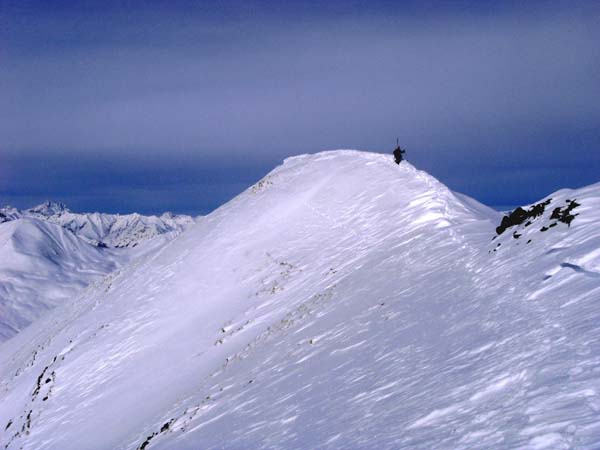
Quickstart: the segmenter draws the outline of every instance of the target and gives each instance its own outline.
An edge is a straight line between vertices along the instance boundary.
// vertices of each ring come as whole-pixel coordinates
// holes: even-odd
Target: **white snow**
[[[194,219],[190,216],[165,213],[160,216],[145,216],[135,213],[126,215],[97,213],[73,213],[62,203],[48,201],[35,207],[20,211],[10,207],[0,209],[0,222],[17,218],[34,218],[59,225],[91,244],[116,248],[133,247],[157,236],[169,233],[179,233],[192,224]]]
[[[61,303],[63,299],[74,296],[84,287],[94,280],[99,280],[116,268],[119,258],[115,255],[89,245],[59,226],[34,219],[18,219],[0,224],[0,341],[7,339],[52,308]]]
[[[49,449],[372,448],[596,448],[600,446],[600,361],[599,305],[600,185],[556,193],[543,216],[527,227],[520,225],[493,239],[500,215],[473,200],[453,193],[432,177],[405,162],[397,167],[391,156],[351,151],[335,151],[291,158],[251,188],[152,253],[143,254],[40,319],[0,347],[0,443],[7,448]],[[571,226],[561,223],[543,232],[554,206],[563,206],[567,198],[582,203]]]
[[[167,213],[159,217],[138,215],[80,214],[71,213],[62,203],[48,202],[23,212],[11,207],[0,209],[0,342],[11,337],[56,306],[73,297],[92,282],[100,280],[121,265],[145,253],[154,251],[193,223],[193,218],[186,216],[176,216]],[[114,250],[106,247],[122,247]]]

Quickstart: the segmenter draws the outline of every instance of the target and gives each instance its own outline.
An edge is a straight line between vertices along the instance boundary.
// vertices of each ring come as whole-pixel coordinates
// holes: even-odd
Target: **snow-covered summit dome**
[[[349,150],[334,150],[291,157],[240,196],[233,200],[232,204],[260,202],[259,208],[265,208],[262,214],[267,221],[270,215],[291,214],[297,207],[300,215],[305,214],[310,217],[317,210],[323,213],[321,219],[327,218],[339,224],[346,223],[355,227],[361,224],[364,229],[374,229],[386,226],[382,221],[389,222],[395,221],[396,227],[401,227],[401,219],[414,224],[432,221],[441,228],[453,221],[480,219],[495,219],[499,217],[496,212],[473,200],[461,195],[456,195],[434,177],[405,161],[398,165],[394,163],[392,155]],[[272,211],[265,211],[271,205],[276,208]],[[306,209],[309,200],[311,207]],[[232,205],[226,204],[226,210]]]
[[[68,449],[117,448],[121,449],[276,448],[595,448],[599,440],[597,394],[600,390],[598,276],[595,271],[600,237],[596,210],[600,197],[598,190],[575,190],[567,195],[583,204],[570,227],[555,227],[528,244],[505,233],[492,242],[500,216],[474,201],[451,191],[434,178],[405,162],[396,166],[391,156],[338,150],[290,158],[249,189],[198,222],[153,255],[124,268],[89,289],[80,298],[27,329],[0,348],[0,423],[6,424],[0,443],[7,448]],[[490,251],[501,239],[503,251]]]

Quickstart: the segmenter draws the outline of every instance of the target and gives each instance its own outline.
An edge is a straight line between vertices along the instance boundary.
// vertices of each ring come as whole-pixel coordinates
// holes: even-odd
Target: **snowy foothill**
[[[7,339],[60,303],[62,299],[76,295],[80,289],[94,280],[98,280],[116,268],[118,259],[113,255],[106,255],[98,248],[87,244],[71,233],[56,225],[33,219],[17,219],[0,225],[0,341]]]
[[[137,215],[83,214],[72,213],[62,203],[47,202],[27,210],[19,210],[8,207],[0,208],[0,342],[11,337],[53,308],[78,295],[80,291],[91,283],[100,280],[120,266],[147,252],[152,251],[177,235],[194,222],[190,216],[177,216],[167,213],[159,217]]]
[[[123,265],[37,320],[0,347],[0,444],[7,449],[121,449],[125,450],[247,448],[361,448],[542,449],[598,448],[600,444],[600,332],[600,183],[578,190],[562,190],[542,199],[545,207],[524,206],[527,217],[498,231],[503,215],[453,191],[406,161],[396,166],[391,155],[342,150],[290,158],[252,187],[167,242]]]

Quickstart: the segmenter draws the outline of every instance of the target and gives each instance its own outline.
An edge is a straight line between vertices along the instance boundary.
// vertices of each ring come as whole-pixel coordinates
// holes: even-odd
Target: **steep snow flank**
[[[148,240],[167,233],[178,234],[193,223],[193,219],[189,216],[166,213],[160,216],[144,216],[136,213],[126,215],[94,213],[73,213],[62,203],[49,201],[30,209],[21,211],[9,207],[0,209],[0,222],[22,217],[27,218],[34,218],[59,225],[85,240],[92,245],[117,248],[134,247]]]
[[[572,224],[537,232],[529,244],[509,233],[495,238],[500,216],[471,200],[454,194],[433,178],[404,162],[398,167],[389,156],[340,150],[291,158],[241,195],[203,219],[181,236],[87,289],[81,296],[33,324],[0,348],[0,424],[6,424],[0,442],[5,448],[70,449],[347,448],[596,448],[600,443],[600,337],[598,333],[600,278],[593,276],[598,263],[600,187],[568,193],[582,205]]]
[[[82,287],[114,270],[117,258],[89,245],[59,226],[33,219],[17,219],[0,224],[0,341],[6,340],[66,298],[74,296]]]

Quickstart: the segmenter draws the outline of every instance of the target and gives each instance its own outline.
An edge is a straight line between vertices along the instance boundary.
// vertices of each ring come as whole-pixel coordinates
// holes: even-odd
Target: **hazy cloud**
[[[209,7],[186,11],[180,4],[141,12],[121,7],[47,10],[35,7],[18,16],[11,7],[1,16],[6,43],[0,51],[3,69],[0,73],[0,152],[23,155],[23,159],[49,153],[76,158],[84,154],[101,155],[121,167],[120,157],[159,162],[162,157],[197,161],[196,167],[230,161],[243,155],[262,167],[274,164],[286,155],[340,147],[387,151],[398,135],[409,150],[409,159],[452,185],[487,202],[494,187],[485,179],[476,185],[462,178],[474,171],[547,170],[541,190],[575,180],[561,176],[566,153],[583,168],[600,167],[595,151],[600,143],[600,7],[592,3],[544,3],[544,8],[508,8],[487,13],[486,8],[444,7],[424,11],[410,1],[404,9],[384,1],[364,11],[334,1],[328,10],[290,6],[274,12],[260,3],[246,3],[224,10]],[[528,182],[526,176],[513,172],[521,188]]]

